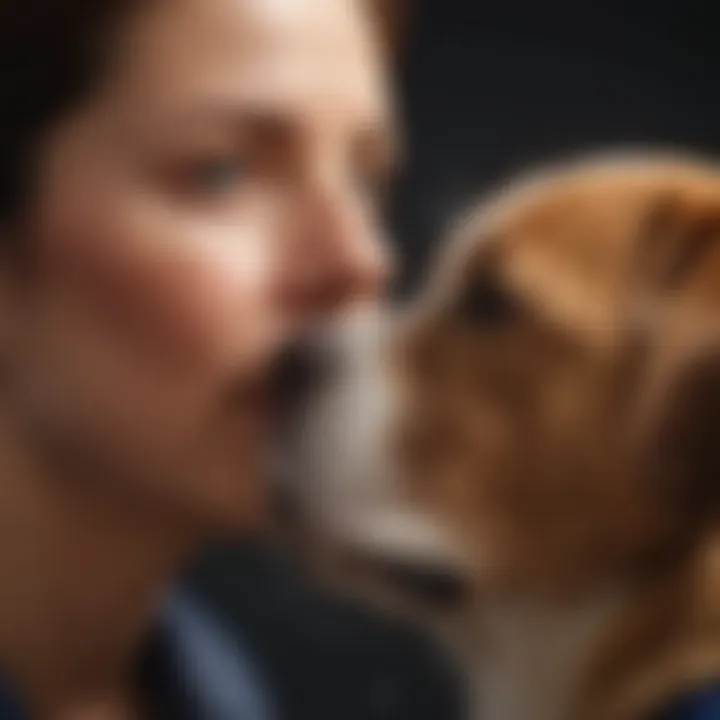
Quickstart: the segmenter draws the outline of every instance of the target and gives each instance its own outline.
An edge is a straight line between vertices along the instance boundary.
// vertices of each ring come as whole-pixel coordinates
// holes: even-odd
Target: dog
[[[720,677],[720,167],[693,158],[650,156],[580,159],[518,179],[473,210],[443,244],[420,295],[401,309],[366,308],[329,335],[319,353],[327,362],[325,379],[306,403],[294,437],[292,487],[311,562],[359,591],[406,610],[447,639],[460,658],[469,680],[471,716],[491,720],[656,720],[681,698],[703,695]]]

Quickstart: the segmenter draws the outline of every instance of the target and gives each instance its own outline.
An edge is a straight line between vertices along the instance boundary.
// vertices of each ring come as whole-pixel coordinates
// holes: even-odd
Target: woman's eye
[[[214,158],[199,162],[190,170],[188,185],[193,192],[207,196],[221,196],[237,190],[243,183],[247,176],[247,166],[237,158],[227,157],[229,158]]]

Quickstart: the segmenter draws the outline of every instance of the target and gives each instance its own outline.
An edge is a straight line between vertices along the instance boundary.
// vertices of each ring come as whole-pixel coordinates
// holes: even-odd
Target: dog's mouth
[[[419,614],[426,619],[434,618],[438,620],[460,615],[470,606],[474,593],[469,573],[458,565],[435,558],[411,557],[382,552],[372,549],[345,546],[339,554],[340,572],[334,572],[329,579],[339,585],[340,589],[364,598],[372,605],[389,609],[395,608],[405,613]]]
[[[341,558],[346,556],[352,571],[386,594],[418,609],[439,613],[452,612],[466,605],[472,594],[470,564],[459,552],[457,546],[437,523],[419,512],[392,507],[366,512],[366,521],[359,515],[345,518],[340,528],[338,521],[331,531],[337,542],[344,549]]]
[[[442,612],[452,611],[465,605],[471,596],[471,588],[466,576],[456,569],[448,565],[407,562],[401,560],[381,559],[375,563],[379,580],[385,583],[397,593],[418,605],[431,610]]]

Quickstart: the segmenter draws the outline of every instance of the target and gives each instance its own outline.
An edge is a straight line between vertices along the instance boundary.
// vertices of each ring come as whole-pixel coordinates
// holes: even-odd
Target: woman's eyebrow
[[[303,113],[296,110],[291,104],[269,100],[230,100],[201,103],[170,113],[171,121],[164,120],[165,129],[171,130],[183,127],[194,128],[211,126],[215,128],[222,127],[232,130],[240,129],[260,134],[288,138],[302,134],[307,121]],[[390,125],[383,116],[370,115],[357,119],[357,132],[362,135],[376,139],[377,144],[392,147],[391,139],[392,135]]]
[[[301,121],[285,108],[268,105],[252,105],[236,103],[217,103],[187,108],[168,113],[155,124],[156,132],[172,136],[187,132],[210,131],[231,133],[235,135],[239,133],[258,135],[272,139],[289,139],[301,132]]]
[[[147,129],[136,134],[140,145],[147,145],[151,137],[166,143],[202,141],[214,138],[214,142],[251,142],[277,149],[299,147],[307,136],[308,124],[302,114],[282,103],[260,102],[220,101],[188,106],[173,112],[164,111],[162,118],[158,118],[148,136]],[[351,151],[355,161],[363,164],[380,178],[390,181],[397,166],[400,153],[393,125],[383,117],[369,115],[364,118],[358,118],[354,127],[348,128]]]

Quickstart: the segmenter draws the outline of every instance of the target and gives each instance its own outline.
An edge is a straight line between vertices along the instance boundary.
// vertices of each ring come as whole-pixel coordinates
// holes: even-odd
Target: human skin
[[[383,283],[389,259],[378,228],[375,189],[391,158],[391,124],[378,42],[365,13],[354,0],[158,0],[129,19],[107,72],[96,90],[52,128],[38,150],[39,177],[20,222],[0,227],[0,569],[0,664],[44,715],[125,696],[123,680],[133,653],[177,567],[212,534],[247,529],[262,520],[268,447],[273,427],[271,370],[279,354],[301,333],[346,306],[373,300]]]

